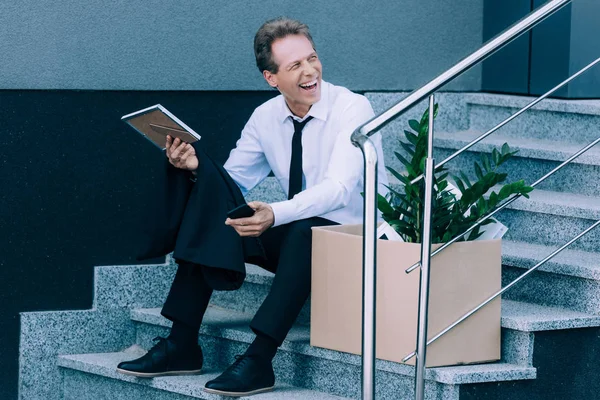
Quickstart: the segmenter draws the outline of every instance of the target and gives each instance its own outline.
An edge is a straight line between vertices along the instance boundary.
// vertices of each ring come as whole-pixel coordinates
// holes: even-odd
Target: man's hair
[[[290,35],[304,35],[311,43],[313,48],[315,48],[314,42],[312,38],[307,25],[299,21],[284,17],[280,17],[266,22],[260,27],[255,36],[254,41],[254,49],[257,66],[261,73],[266,70],[276,74],[279,67],[273,59],[272,48],[272,42]]]

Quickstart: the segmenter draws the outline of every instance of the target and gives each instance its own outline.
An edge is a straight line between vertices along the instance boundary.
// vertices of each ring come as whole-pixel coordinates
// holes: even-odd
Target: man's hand
[[[269,204],[261,202],[251,202],[247,204],[256,211],[253,217],[233,219],[227,218],[225,224],[233,227],[240,236],[245,237],[258,237],[265,231],[274,224],[274,216],[272,208]]]
[[[198,167],[198,159],[193,146],[187,143],[183,142],[178,138],[173,139],[170,135],[167,135],[166,148],[166,154],[171,164],[177,168],[188,170],[194,172]]]

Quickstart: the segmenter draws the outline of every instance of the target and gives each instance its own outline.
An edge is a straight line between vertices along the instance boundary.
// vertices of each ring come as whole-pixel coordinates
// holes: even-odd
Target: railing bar
[[[462,237],[470,232],[486,220],[491,217],[522,196],[521,194],[516,194],[510,198],[495,210],[483,217],[482,217],[463,233],[450,240],[431,253],[432,257],[436,255],[458,240]],[[600,141],[600,137],[577,152],[551,171],[535,182],[530,186],[535,187],[541,183],[546,179],[565,166],[595,145]],[[417,262],[410,267],[405,271],[407,274],[418,268],[421,262]]]
[[[427,339],[429,288],[430,280],[431,238],[431,224],[433,209],[433,188],[435,165],[433,155],[434,117],[435,100],[433,93],[429,98],[428,150],[426,161],[425,194],[425,202],[421,243],[421,261],[422,265],[419,289],[417,348],[418,355],[416,363],[415,384],[415,400],[423,400],[425,397],[425,387],[424,383],[425,379]]]
[[[431,344],[449,331],[494,300],[497,297],[501,295],[514,286],[526,277],[566,248],[600,224],[600,219],[565,244],[553,252],[526,272],[513,281],[508,285],[491,296],[478,306],[464,315],[438,334],[428,341],[427,345]],[[416,354],[416,352],[412,352],[401,361],[406,362]]]
[[[570,3],[571,0],[552,0],[542,6],[517,22],[509,28],[494,38],[489,41],[480,48],[434,79],[419,89],[413,92],[404,99],[380,114],[368,121],[357,129],[361,134],[369,136],[382,128],[394,118],[411,108],[437,90],[452,80],[478,63],[484,60],[550,16],[563,7]]]
[[[573,75],[527,105],[516,113],[512,115],[497,125],[457,151],[436,165],[436,171],[448,162],[455,158],[471,147],[487,137],[513,120],[558,90],[600,62],[600,57],[583,68]],[[422,174],[412,180],[410,184],[414,184],[420,181],[425,176]]]
[[[376,202],[378,182],[377,171],[377,153],[374,143],[364,135],[359,143],[365,160],[364,172],[365,180],[363,221],[365,221],[363,225],[363,277],[362,294],[363,298],[362,317],[362,372],[362,400],[375,400],[375,386],[376,330],[376,249],[377,211]]]

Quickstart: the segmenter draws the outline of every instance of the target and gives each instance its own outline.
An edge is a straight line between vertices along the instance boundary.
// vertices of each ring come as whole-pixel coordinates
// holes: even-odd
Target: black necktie
[[[302,175],[303,171],[302,164],[302,142],[301,140],[303,127],[314,117],[310,116],[303,121],[299,122],[292,118],[294,126],[294,132],[292,140],[292,150],[290,166],[288,199],[292,199],[296,194],[302,191]]]

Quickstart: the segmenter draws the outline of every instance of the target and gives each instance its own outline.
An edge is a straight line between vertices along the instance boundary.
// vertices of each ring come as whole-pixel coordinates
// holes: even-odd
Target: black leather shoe
[[[206,392],[226,396],[232,396],[236,397],[256,394],[269,391],[274,388],[275,378],[271,361],[265,359],[259,356],[247,355],[238,356],[235,362],[218,377],[211,381],[207,382],[204,389]]]
[[[147,378],[171,375],[186,375],[197,374],[201,372],[203,361],[203,355],[200,346],[182,348],[173,341],[167,338],[158,337],[152,340],[157,342],[145,355],[137,359],[130,361],[125,361],[118,364],[117,371],[124,374]]]

